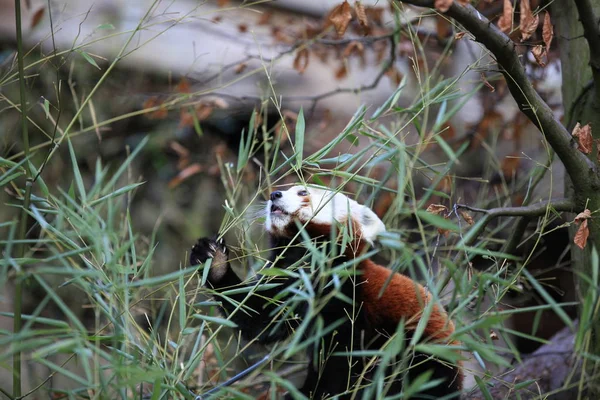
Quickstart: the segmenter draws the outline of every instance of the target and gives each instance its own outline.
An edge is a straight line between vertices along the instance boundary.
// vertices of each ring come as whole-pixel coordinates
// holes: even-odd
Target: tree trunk
[[[562,93],[565,116],[564,124],[570,132],[578,122],[583,125],[590,123],[592,127],[592,133],[595,139],[600,138],[600,105],[598,89],[600,85],[597,78],[595,83],[590,62],[590,44],[584,35],[583,25],[575,1],[571,0],[555,0],[551,5],[550,13],[554,24],[554,37],[558,42],[562,71]],[[598,243],[600,236],[600,222],[598,217],[589,220],[590,238],[596,238],[589,241],[584,251],[576,246],[572,246],[573,269],[586,277],[592,277],[591,258],[591,251],[594,246],[599,249]],[[600,189],[592,186],[589,191],[574,188],[571,182],[568,178],[565,187],[565,193],[567,197],[574,197],[577,205],[582,211],[584,207],[593,212],[600,209]],[[591,333],[590,353],[600,356],[600,319],[596,316],[590,321],[582,321],[582,323],[590,323]],[[579,279],[577,291],[580,295],[582,302],[590,290],[595,291],[584,279]],[[600,0],[587,0],[592,9],[595,16],[600,16]],[[597,140],[589,158],[598,165]],[[599,398],[598,385],[591,382],[585,382],[590,384],[590,389],[595,390],[595,398]],[[579,226],[571,225],[570,234],[572,240]],[[592,16],[597,26],[599,20]]]

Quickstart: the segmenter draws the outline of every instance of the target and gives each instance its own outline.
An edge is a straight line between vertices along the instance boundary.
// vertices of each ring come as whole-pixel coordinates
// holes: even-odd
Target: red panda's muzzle
[[[287,215],[288,213],[280,207],[275,204],[272,204],[270,210],[271,214],[282,214]]]

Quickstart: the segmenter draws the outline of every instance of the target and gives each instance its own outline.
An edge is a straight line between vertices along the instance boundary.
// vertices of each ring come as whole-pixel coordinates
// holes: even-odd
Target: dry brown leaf
[[[241,33],[246,33],[248,30],[248,25],[243,23],[242,23],[238,25],[238,31]]]
[[[520,0],[520,23],[519,27],[521,32],[521,41],[524,41],[530,38],[537,28],[539,23],[539,15],[534,16],[531,9],[530,0]]]
[[[445,175],[440,181],[436,187],[436,190],[440,191],[447,194],[451,193],[453,186],[453,179],[452,175]]]
[[[352,18],[351,8],[350,4],[346,0],[343,3],[335,7],[331,12],[328,17],[328,21],[332,23],[335,29],[338,36],[343,36]]]
[[[507,33],[512,30],[513,16],[513,9],[512,5],[511,0],[504,0],[503,10],[503,14],[499,19],[497,24],[499,29],[505,33]]]
[[[461,31],[463,32],[459,32],[455,34],[454,38],[455,40],[459,40],[463,38],[466,34],[467,32],[465,31]]]
[[[490,339],[494,341],[499,340],[499,338],[497,334],[497,333],[492,330],[490,330],[490,334],[489,335]]]
[[[507,181],[511,180],[516,174],[520,166],[521,160],[517,155],[513,154],[504,158],[501,163],[501,171],[504,177]]]
[[[335,74],[335,78],[339,80],[340,80],[346,77],[348,73],[347,68],[345,63],[344,63],[336,70]]]
[[[439,234],[445,236],[443,237],[448,237],[450,232],[448,229],[437,228],[437,230]]]
[[[550,49],[551,43],[553,39],[553,25],[552,25],[549,12],[546,12],[545,15],[543,24],[542,35],[543,40],[546,47],[546,50],[549,51]]]
[[[240,74],[247,68],[247,64],[245,63],[239,63],[234,69],[235,74]]]
[[[214,109],[213,104],[203,103],[202,103],[195,107],[196,115],[196,116],[199,121],[203,121],[209,118],[212,113]]]
[[[169,181],[168,186],[170,190],[176,187],[191,176],[196,174],[202,172],[203,169],[201,165],[197,163],[194,163],[183,170],[179,172],[177,176]]]
[[[218,7],[224,7],[228,5],[230,0],[218,0],[217,3]]]
[[[386,74],[393,83],[397,86],[401,83],[403,76],[401,72],[394,66],[391,66],[386,72]]]
[[[192,114],[186,109],[181,109],[180,114],[179,126],[180,128],[188,126],[192,126],[194,123],[194,118]]]
[[[425,211],[435,215],[439,215],[444,212],[445,213],[449,212],[448,211],[448,209],[446,206],[439,204],[430,204]]]
[[[589,209],[585,209],[585,210],[577,215],[574,220],[575,223],[578,224],[590,218],[591,218],[591,212]]]
[[[470,4],[470,0],[457,0],[458,3],[463,6],[468,6],[466,5]]]
[[[364,53],[364,46],[361,42],[355,41],[351,41],[346,47],[343,52],[343,57],[349,57],[350,55],[355,53],[361,55]]]
[[[171,141],[168,146],[181,158],[188,158],[190,154],[189,150],[179,143],[175,141]]]
[[[354,9],[358,20],[361,27],[365,28],[368,27],[368,21],[364,5],[359,1],[356,1],[355,4]]]
[[[587,243],[587,240],[589,236],[588,220],[586,218],[581,224],[579,227],[578,231],[576,233],[574,238],[574,242],[579,248],[584,249]]]
[[[578,122],[573,130],[572,136],[578,139],[578,149],[585,154],[589,154],[592,152],[593,144],[593,139],[592,135],[591,126],[589,123],[582,127]]]
[[[257,22],[257,25],[267,25],[270,21],[272,17],[273,13],[270,11],[264,11],[260,16]]]
[[[474,223],[473,217],[466,211],[464,210],[459,210],[460,214],[468,225],[473,225]]]
[[[177,93],[189,93],[191,92],[190,87],[190,85],[188,81],[184,76],[177,85],[175,89]]]
[[[43,6],[34,12],[31,18],[30,28],[33,28],[37,26],[42,20],[45,13],[45,9]]]
[[[146,110],[157,107],[160,107],[157,109],[146,113],[146,117],[149,119],[163,119],[167,117],[168,113],[168,109],[161,104],[164,103],[155,96],[152,96],[146,100],[143,104],[142,109]]]
[[[293,68],[299,72],[300,74],[304,73],[309,63],[309,52],[307,48],[303,48],[296,53],[296,56],[293,63]]]
[[[385,11],[384,7],[367,7],[366,10],[365,9],[368,19],[368,20],[372,21],[375,25],[379,25],[379,26],[383,25],[383,16]]]
[[[434,5],[435,9],[443,13],[447,11],[451,6],[453,2],[453,0],[435,0]]]
[[[536,61],[541,67],[545,67],[547,63],[543,60],[546,58],[546,48],[543,48],[545,47],[541,45],[537,45],[533,47],[532,52]]]

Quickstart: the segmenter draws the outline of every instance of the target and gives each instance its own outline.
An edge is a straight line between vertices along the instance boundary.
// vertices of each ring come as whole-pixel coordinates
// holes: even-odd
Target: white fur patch
[[[371,243],[376,239],[377,235],[385,231],[385,226],[376,214],[369,208],[360,204],[341,193],[337,193],[331,190],[312,187],[295,186],[285,191],[280,191],[281,196],[267,202],[266,209],[266,230],[273,235],[284,235],[296,218],[302,225],[310,221],[317,224],[332,225],[334,221],[343,222],[351,218],[360,225],[363,239]]]

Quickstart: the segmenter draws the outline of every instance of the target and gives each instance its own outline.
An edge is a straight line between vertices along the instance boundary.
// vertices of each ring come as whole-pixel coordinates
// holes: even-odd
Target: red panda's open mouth
[[[270,210],[272,214],[282,214],[287,215],[288,213],[286,212],[280,207],[274,204],[271,206],[271,210]]]

